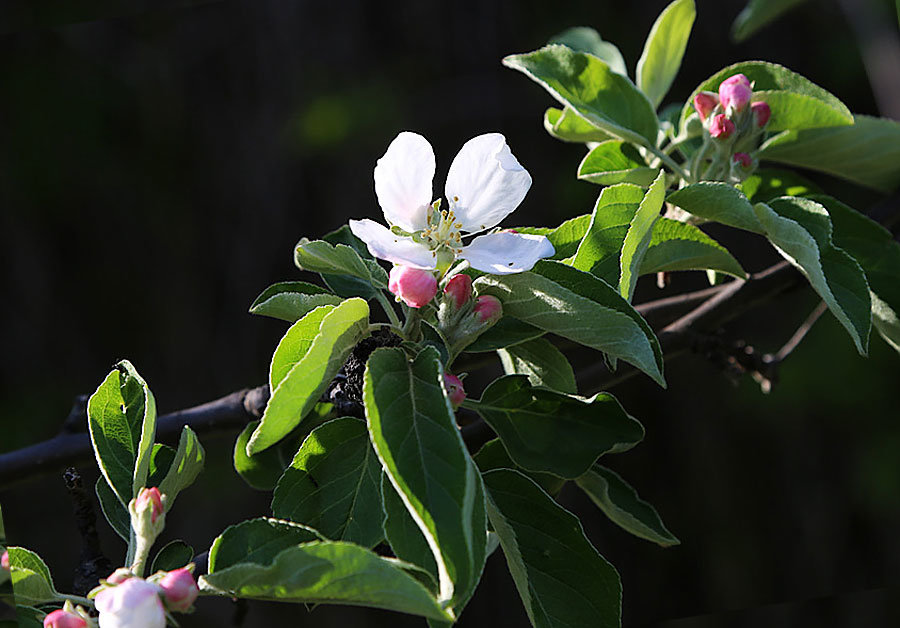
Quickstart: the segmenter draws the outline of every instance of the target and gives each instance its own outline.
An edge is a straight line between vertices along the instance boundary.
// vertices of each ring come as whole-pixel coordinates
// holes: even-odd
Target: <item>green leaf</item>
[[[13,591],[17,604],[36,605],[51,602],[58,600],[59,596],[55,589],[49,569],[42,559],[36,553],[21,547],[7,547],[10,575],[12,581]]]
[[[319,273],[325,275],[346,275],[360,279],[375,288],[387,289],[387,274],[382,267],[372,260],[362,258],[354,248],[345,244],[338,244],[334,245],[322,240],[312,241],[302,238],[295,248],[295,263],[300,269]]]
[[[465,347],[465,352],[477,353],[490,352],[519,344],[542,336],[545,332],[538,328],[523,322],[511,316],[505,316],[487,331],[479,336],[473,343]]]
[[[821,193],[821,189],[815,184],[792,171],[776,169],[760,169],[742,182],[738,187],[751,202],[765,202],[781,196],[793,196],[798,197]]]
[[[374,607],[447,621],[453,616],[443,609],[424,586],[406,572],[405,568],[414,568],[399,561],[383,558],[364,548],[345,542],[309,542],[282,550],[274,559],[267,563],[244,562],[223,569],[219,568],[200,578],[201,590],[241,598],[313,604],[345,604]]]
[[[548,133],[557,139],[567,142],[583,143],[588,142],[599,142],[612,139],[611,135],[597,127],[578,115],[573,109],[567,106],[564,110],[551,107],[546,110],[544,116],[544,126]]]
[[[365,423],[355,418],[345,417],[330,421],[318,427],[305,439],[274,490],[272,510],[276,517],[287,519],[313,527],[328,539],[350,541],[369,548],[377,545],[382,539],[381,467],[370,445]]]
[[[304,282],[281,282],[270,286],[258,296],[251,306],[249,312],[253,314],[271,317],[293,323],[321,305],[337,305],[342,301],[341,297],[332,294],[327,290],[316,285]]]
[[[698,228],[678,221],[662,217],[654,225],[650,244],[640,267],[640,275],[646,275],[664,271],[711,270],[743,278],[748,277],[740,264],[725,248]]]
[[[370,436],[383,468],[427,541],[438,566],[440,601],[451,602],[454,612],[459,612],[477,586],[486,558],[486,522],[483,485],[479,474],[465,447],[443,386],[443,374],[437,351],[432,348],[423,349],[412,363],[408,361],[403,350],[382,348],[372,354],[367,364],[364,383],[364,401]]]
[[[287,521],[263,517],[244,521],[229,527],[215,539],[210,548],[208,556],[208,573],[219,572],[236,565],[247,564],[269,565],[283,550],[304,543],[322,539],[316,531],[305,526]]]
[[[771,138],[762,145],[758,154],[760,160],[780,163],[824,172],[888,194],[900,186],[900,123],[888,119],[857,115],[853,125],[836,127],[785,132]]]
[[[319,334],[323,319],[335,310],[336,306],[330,305],[324,305],[316,308],[290,327],[279,342],[273,355],[269,372],[269,384],[270,390],[274,391],[296,365],[308,352],[311,346]]]
[[[646,163],[633,144],[619,140],[608,140],[600,143],[590,150],[579,166],[577,175],[579,179],[602,185],[611,185],[624,182],[646,187],[654,180],[658,173],[657,169],[647,167]]]
[[[235,443],[233,454],[233,462],[236,471],[249,486],[258,490],[267,491],[273,491],[287,464],[282,460],[282,455],[278,448],[271,448],[248,457],[246,448],[252,434],[259,425],[259,421],[251,421],[242,431]]]
[[[551,342],[544,338],[536,338],[498,351],[505,373],[525,375],[533,386],[542,386],[568,394],[575,394],[577,390],[573,369],[564,355]]]
[[[846,106],[832,94],[800,75],[778,64],[760,61],[749,61],[734,64],[723,69],[699,85],[687,100],[682,110],[680,128],[684,130],[688,118],[693,112],[693,97],[701,91],[717,91],[720,83],[731,76],[742,72],[753,84],[756,91],[780,91],[804,95],[822,102],[839,114],[845,125],[853,125],[854,117]],[[790,115],[789,111],[773,108],[769,129],[773,128],[772,124],[777,124],[776,115]],[[781,103],[790,106],[790,101],[774,103],[780,107]]]
[[[874,327],[889,345],[900,353],[900,276],[900,245],[894,239],[891,233],[880,225],[832,197],[817,195],[810,197],[828,210],[834,229],[833,238],[836,245],[854,257],[863,269],[869,286],[872,303],[872,319]]]
[[[717,222],[756,233],[762,234],[766,231],[754,212],[753,206],[740,190],[729,184],[720,182],[698,182],[668,194],[667,201],[702,219]]]
[[[96,459],[102,473],[120,501],[126,506],[145,484],[149,470],[150,460],[156,428],[156,405],[152,394],[144,381],[128,361],[121,361],[108,376],[88,401],[88,423]]]
[[[595,29],[588,27],[572,27],[558,34],[551,39],[547,44],[559,44],[567,46],[577,52],[589,53],[605,62],[613,72],[625,76],[629,75],[621,52],[614,44],[604,41]]]
[[[540,235],[547,237],[555,249],[555,254],[549,259],[560,260],[570,257],[575,254],[580,242],[588,229],[591,219],[591,214],[585,214],[567,220],[555,228],[531,227],[518,227],[514,229],[520,233]]]
[[[651,241],[653,227],[660,217],[660,213],[665,197],[666,184],[664,171],[660,170],[657,177],[645,194],[629,226],[622,245],[620,260],[620,268],[619,291],[623,298],[631,302],[642,262]]]
[[[749,0],[746,6],[737,17],[732,25],[731,36],[735,42],[743,42],[760,29],[770,23],[795,6],[801,4],[805,0]]]
[[[127,509],[121,502],[104,478],[100,476],[95,485],[95,490],[102,513],[114,531],[128,544],[130,538],[131,526],[130,515]]]
[[[475,285],[479,293],[492,294],[501,300],[505,313],[537,327],[627,361],[646,373],[660,385],[665,385],[662,373],[662,355],[657,338],[644,319],[608,284],[592,275],[558,262],[544,260],[537,263],[531,272],[502,276],[487,275],[476,280]]]
[[[153,574],[159,571],[170,571],[182,568],[186,566],[193,560],[194,554],[193,548],[180,540],[174,540],[167,544],[158,552],[153,560],[149,573]]]
[[[3,628],[43,628],[43,620],[45,613],[37,608],[21,605],[15,605],[15,620],[8,624],[4,623],[0,623]]]
[[[288,364],[292,364],[277,385],[272,388],[272,394],[259,425],[248,442],[247,453],[251,456],[273,445],[293,430],[316,404],[328,385],[343,365],[351,350],[368,332],[369,307],[364,299],[352,298],[329,310],[321,320],[318,332],[308,345],[303,339],[308,336],[309,317],[315,317],[326,305],[313,311],[290,328],[276,350],[269,376],[273,382],[284,372]]]
[[[765,129],[766,133],[773,133],[781,131],[853,125],[853,116],[849,117],[845,107],[836,108],[830,103],[807,94],[800,94],[787,91],[757,90],[753,94],[753,102],[766,102],[771,110],[771,117]]]
[[[205,453],[195,432],[185,424],[182,431],[174,459],[165,477],[159,486],[160,492],[167,496],[166,510],[171,510],[177,495],[192,484],[203,468]]]
[[[521,71],[548,90],[558,101],[570,107],[589,122],[610,134],[622,139],[641,144],[655,145],[658,131],[658,120],[651,104],[629,79],[612,71],[607,64],[592,55],[575,52],[566,46],[551,45],[530,53],[507,56],[502,62],[508,67]]]
[[[640,498],[635,490],[617,474],[611,470],[595,464],[587,473],[577,479],[576,483],[607,516],[611,520],[625,530],[639,537],[666,547],[680,544],[679,540],[666,528],[656,510],[648,503]]]
[[[696,14],[693,0],[675,0],[666,7],[656,20],[648,36],[636,69],[636,84],[657,108],[661,103],[679,70]]]
[[[535,628],[571,628],[577,626],[590,626],[600,628],[619,628],[621,620],[621,585],[617,572],[597,551],[586,538],[580,521],[572,514],[557,504],[532,481],[518,472],[509,470],[494,470],[483,475],[489,493],[488,510],[491,523],[498,536],[510,570],[531,623]]]
[[[826,209],[814,201],[802,198],[783,197],[771,201],[767,204],[757,203],[754,209],[769,239],[785,258],[801,270],[832,312],[850,334],[860,354],[866,355],[872,320],[869,289],[863,269],[852,257],[832,243],[832,224]]]
[[[439,576],[438,567],[428,543],[386,474],[382,474],[382,480],[381,484],[384,515],[384,534],[395,556],[401,560],[419,567],[429,574],[431,578],[426,584],[430,590],[436,593]]]
[[[607,393],[599,393],[587,399],[532,386],[524,375],[508,375],[497,380],[489,385],[478,402],[466,401],[467,405],[480,414],[499,436],[512,459],[522,468],[532,471],[552,473],[560,477],[575,478],[585,473],[602,454],[622,452],[636,445],[644,436],[644,429],[637,420],[627,414],[615,398]]]
[[[566,482],[566,479],[547,473],[529,471],[522,468],[513,461],[499,438],[495,438],[484,444],[473,458],[482,473],[496,469],[512,469],[522,473],[537,483],[545,491],[551,495],[557,495]]]

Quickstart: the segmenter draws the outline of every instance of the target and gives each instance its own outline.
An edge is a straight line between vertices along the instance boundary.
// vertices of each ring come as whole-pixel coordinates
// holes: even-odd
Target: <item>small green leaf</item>
[[[498,351],[505,373],[509,375],[516,374],[525,375],[533,386],[543,386],[566,394],[575,394],[577,390],[573,369],[564,355],[551,342],[544,338],[536,338]]]
[[[545,260],[537,263],[531,272],[503,276],[487,275],[476,280],[475,285],[480,294],[492,294],[501,300],[505,313],[537,327],[624,360],[634,365],[663,386],[662,355],[656,336],[641,316],[608,284],[592,275],[558,262]]]
[[[660,213],[665,197],[666,184],[664,171],[660,170],[657,177],[645,194],[629,226],[623,242],[620,258],[620,268],[619,291],[623,298],[631,302],[643,260],[651,241],[653,228],[660,217]]]
[[[535,628],[571,628],[577,626],[589,626],[599,628],[618,628],[621,623],[621,584],[615,568],[602,557],[586,538],[580,521],[574,515],[557,504],[534,482],[518,472],[510,470],[493,470],[483,475],[489,493],[488,508],[491,524],[498,535],[509,568],[531,623]]]
[[[144,381],[128,361],[121,361],[108,376],[88,401],[89,428],[96,459],[102,473],[120,501],[126,506],[144,485],[147,479],[156,428],[156,405],[152,394]]]
[[[721,245],[695,226],[662,217],[654,225],[650,244],[640,268],[640,275],[646,275],[664,271],[711,270],[746,279],[747,274],[736,259]]]
[[[723,80],[741,72],[753,83],[755,91],[781,91],[804,95],[820,101],[839,114],[845,125],[853,125],[854,117],[846,106],[832,94],[800,75],[778,64],[760,61],[749,61],[734,64],[723,69],[699,85],[687,100],[682,110],[680,128],[684,130],[688,118],[693,112],[693,97],[701,91],[716,91]],[[771,124],[775,123],[775,113],[790,115],[789,111],[780,110],[777,112],[773,109]],[[784,104],[790,105],[790,101]]]
[[[507,56],[502,62],[508,67],[521,71],[541,85],[558,101],[570,107],[593,125],[621,139],[641,144],[655,145],[658,131],[658,120],[651,104],[629,79],[612,71],[606,63],[591,55],[575,52],[566,46],[551,45],[530,53]]]
[[[253,314],[271,317],[293,323],[321,305],[337,305],[342,301],[341,297],[332,294],[327,290],[318,286],[304,282],[281,282],[271,286],[258,296],[251,306],[249,312]]]
[[[317,307],[291,326],[281,339],[273,354],[269,374],[269,384],[270,390],[274,391],[296,365],[308,352],[311,346],[319,334],[323,319],[335,310],[335,305],[325,305]]]
[[[807,94],[799,94],[788,91],[770,90],[756,90],[753,94],[753,102],[765,102],[769,105],[771,112],[771,117],[765,129],[767,133],[792,130],[811,129],[826,127],[845,126],[853,124],[853,119],[844,108],[836,108],[830,103]]]
[[[814,195],[811,199],[821,204],[828,210],[834,229],[833,238],[836,245],[854,257],[864,270],[869,286],[872,303],[872,319],[874,327],[889,345],[900,353],[900,284],[900,245],[894,239],[891,233],[882,226],[837,200],[828,196]]]
[[[273,359],[270,377],[273,382],[291,365],[273,391],[260,423],[248,442],[247,453],[251,456],[273,445],[292,431],[316,404],[328,385],[340,369],[352,349],[368,332],[369,307],[364,299],[352,298],[329,310],[321,320],[318,332],[309,344],[297,337],[307,335],[308,317],[316,316],[326,305],[310,313],[291,327],[280,344]]]
[[[371,440],[385,472],[427,541],[438,567],[440,602],[451,602],[455,614],[460,611],[473,592],[480,578],[486,557],[486,522],[483,484],[463,442],[443,386],[443,373],[436,349],[423,349],[412,363],[408,361],[403,350],[382,348],[371,354],[365,371],[364,402]]]
[[[754,211],[753,206],[740,190],[729,184],[720,182],[698,182],[668,194],[667,201],[704,220],[715,221],[734,227],[761,234],[765,231]]]
[[[547,237],[555,249],[555,254],[549,259],[561,260],[575,255],[578,247],[587,230],[591,220],[591,214],[585,214],[567,220],[555,228],[531,227],[518,227],[514,229],[520,233],[540,235]]]
[[[374,607],[447,621],[453,617],[440,606],[428,590],[404,569],[416,569],[399,561],[383,558],[364,548],[345,542],[310,542],[284,549],[271,560],[264,563],[244,561],[225,568],[217,568],[199,579],[202,590],[233,597],[313,604],[345,604]]]
[[[193,548],[180,540],[174,540],[167,544],[158,552],[153,560],[149,573],[153,574],[159,571],[170,571],[182,568],[186,566],[193,560],[194,554]]]
[[[743,42],[760,29],[772,22],[789,10],[806,0],[749,0],[746,6],[737,17],[732,25],[731,37],[736,42]]]
[[[832,224],[826,209],[814,201],[802,198],[783,197],[771,201],[767,204],[756,203],[754,210],[765,230],[766,235],[786,259],[801,270],[832,312],[850,334],[860,354],[866,355],[872,321],[869,289],[864,272],[856,260],[832,243]]]
[[[635,490],[613,471],[599,465],[594,465],[587,473],[576,479],[576,483],[611,520],[625,530],[639,537],[666,547],[679,544],[679,540],[666,528],[656,510],[648,503],[640,498]]]
[[[661,103],[679,70],[696,14],[693,0],[675,0],[668,5],[658,17],[650,31],[636,69],[636,84],[657,108]]]
[[[590,150],[579,166],[577,174],[579,179],[602,185],[611,185],[624,182],[646,187],[654,180],[658,173],[657,169],[647,167],[646,163],[633,144],[619,140],[608,140],[600,143]]]
[[[612,71],[625,76],[629,75],[621,53],[615,45],[602,39],[598,32],[594,29],[589,27],[572,27],[558,34],[551,39],[547,44],[559,44],[567,46],[577,52],[589,53],[607,63]]]
[[[167,496],[167,510],[171,509],[178,494],[192,484],[203,468],[205,453],[195,432],[185,424],[182,431],[174,459],[165,477],[159,486],[160,492]]]
[[[325,275],[346,275],[360,279],[377,288],[387,289],[387,274],[382,267],[372,260],[368,259],[363,259],[355,249],[345,244],[339,244],[333,245],[323,240],[313,241],[302,238],[295,248],[295,263],[300,269],[319,273]]]
[[[566,478],[575,478],[585,473],[602,454],[622,452],[636,445],[644,436],[644,429],[637,420],[627,414],[615,398],[607,393],[600,393],[590,398],[582,398],[532,386],[526,377],[519,375],[507,375],[490,384],[478,402],[467,402],[496,432],[516,464],[530,471],[547,472]]]
[[[900,123],[888,119],[857,115],[853,125],[836,127],[784,132],[769,139],[761,146],[758,156],[761,161],[770,161],[824,172],[888,194],[900,186]]]
[[[545,333],[543,330],[523,322],[511,316],[505,316],[487,331],[479,336],[474,342],[465,348],[465,352],[477,353],[490,352],[519,344],[540,337]]]
[[[252,434],[259,425],[259,421],[251,421],[242,431],[236,440],[233,455],[233,462],[236,471],[250,487],[263,491],[273,491],[287,464],[282,460],[282,454],[279,448],[270,448],[251,456],[247,455],[246,447]]]
[[[800,197],[821,193],[821,189],[815,184],[792,171],[776,169],[760,169],[742,182],[738,187],[751,202],[765,202],[781,196],[791,196]]]
[[[261,565],[269,565],[281,551],[299,544],[322,539],[320,535],[314,530],[305,526],[287,521],[263,517],[244,521],[229,527],[215,539],[210,548],[208,556],[208,572],[212,573],[224,570],[235,565],[251,563]]]
[[[544,116],[544,126],[548,133],[557,139],[567,142],[581,143],[590,142],[602,142],[613,138],[610,134],[595,126],[580,116],[571,108],[567,106],[564,110],[550,107],[546,110]]]
[[[12,581],[13,591],[17,604],[36,605],[55,601],[59,599],[52,580],[49,569],[42,559],[36,553],[21,547],[7,547],[10,575]]]
[[[102,513],[114,531],[127,543],[129,542],[131,529],[130,515],[127,509],[121,502],[104,478],[100,476],[95,485],[95,490]]]
[[[328,539],[349,541],[368,547],[376,546],[382,539],[381,466],[369,443],[368,434],[365,423],[355,418],[345,417],[330,421],[318,427],[305,439],[275,488],[272,503],[272,512],[277,517],[294,521],[313,527]]]

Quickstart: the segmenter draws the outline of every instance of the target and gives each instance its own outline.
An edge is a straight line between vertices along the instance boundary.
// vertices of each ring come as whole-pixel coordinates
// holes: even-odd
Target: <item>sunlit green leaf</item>
[[[293,323],[317,307],[323,305],[337,305],[343,300],[339,296],[332,294],[326,289],[304,282],[284,282],[274,284],[261,293],[250,307],[250,313],[274,318]]]
[[[607,140],[594,147],[585,157],[579,166],[577,173],[578,178],[593,183],[604,185],[611,185],[624,182],[646,187],[654,180],[658,173],[658,169],[647,167],[646,163],[633,144],[619,140]]]
[[[159,486],[160,492],[167,496],[167,510],[171,509],[178,494],[191,485],[202,470],[204,465],[205,452],[195,432],[185,424],[180,437],[179,445],[167,474]]]
[[[49,569],[42,559],[36,553],[21,547],[7,547],[10,575],[17,604],[30,605],[36,605],[54,601],[58,598]]]
[[[782,196],[790,196],[801,197],[821,193],[820,187],[794,172],[789,170],[771,169],[764,168],[758,170],[742,182],[738,187],[751,202],[764,202]]]
[[[646,40],[643,51],[636,68],[636,84],[656,107],[660,105],[678,72],[688,41],[696,13],[693,0],[676,0],[669,4],[657,18]]]
[[[613,138],[610,134],[595,126],[580,116],[570,107],[565,107],[565,109],[549,108],[544,113],[544,126],[548,133],[557,139],[567,142],[580,143],[605,141]]]
[[[603,40],[595,29],[588,27],[572,27],[558,34],[551,39],[547,44],[561,44],[567,46],[577,52],[582,52],[592,54],[607,63],[612,71],[624,76],[628,75],[624,60],[618,48],[613,44]]]
[[[749,0],[746,6],[737,17],[732,25],[731,35],[734,41],[742,42],[795,6],[801,4],[805,0]]]
[[[630,223],[623,242],[620,257],[619,292],[627,301],[631,302],[644,257],[650,244],[653,228],[660,217],[660,212],[665,198],[666,184],[664,171],[660,170],[656,178],[644,195],[636,212]]]
[[[591,220],[591,214],[585,214],[567,220],[555,228],[533,227],[518,227],[514,230],[520,233],[545,235],[554,247],[556,253],[549,259],[560,260],[570,257],[575,254],[580,242],[588,228]]]

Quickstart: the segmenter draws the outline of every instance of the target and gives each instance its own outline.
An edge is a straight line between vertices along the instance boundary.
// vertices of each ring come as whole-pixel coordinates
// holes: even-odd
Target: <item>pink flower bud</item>
[[[723,114],[717,114],[712,120],[709,129],[710,135],[714,138],[724,140],[729,138],[734,133],[735,129],[735,124]]]
[[[464,273],[460,273],[451,278],[444,288],[444,293],[452,303],[456,309],[460,309],[468,302],[472,295],[472,278]]]
[[[712,92],[704,92],[699,93],[694,96],[693,103],[695,109],[699,115],[701,121],[705,122],[707,118],[719,103],[719,100],[716,94]]]
[[[760,128],[764,127],[768,122],[771,116],[771,110],[769,106],[766,102],[760,101],[751,104],[750,108],[757,126]]]
[[[99,628],[166,628],[166,614],[159,596],[160,588],[156,585],[139,578],[130,578],[120,585],[104,589],[95,596],[95,606],[99,613]]]
[[[7,551],[4,551],[0,560],[0,567],[6,571],[10,571],[9,555]]]
[[[726,110],[730,108],[735,111],[740,112],[744,110],[750,102],[752,95],[752,91],[749,80],[742,74],[737,74],[720,83],[718,94],[722,105]]]
[[[198,588],[190,570],[186,568],[182,568],[167,573],[159,583],[163,593],[167,607],[172,611],[185,612],[190,609],[198,595]]]
[[[87,621],[79,615],[62,609],[58,609],[45,616],[43,624],[44,628],[87,628]]]
[[[456,376],[451,374],[444,374],[444,380],[450,402],[454,410],[457,410],[464,400],[465,400],[466,396],[462,381]]]
[[[474,309],[474,314],[479,323],[483,324],[490,323],[494,323],[502,317],[502,304],[496,297],[489,295],[482,295],[476,298]]]
[[[752,159],[747,153],[739,152],[734,154],[732,158],[733,162],[743,168],[748,169],[752,166]]]
[[[395,265],[389,273],[389,290],[409,306],[415,308],[421,308],[434,298],[437,291],[437,281],[431,271],[423,270],[401,265]]]
[[[155,523],[159,515],[163,514],[163,508],[161,495],[157,487],[142,488],[138,495],[136,505],[139,510],[141,510],[148,507],[148,502],[152,510],[151,521]]]

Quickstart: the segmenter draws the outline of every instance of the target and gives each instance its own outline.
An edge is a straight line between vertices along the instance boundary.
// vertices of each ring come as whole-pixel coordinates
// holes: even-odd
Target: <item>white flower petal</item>
[[[379,159],[374,170],[375,191],[380,205],[388,222],[410,232],[423,229],[427,226],[426,219],[427,206],[432,202],[432,183],[435,171],[435,156],[430,144],[423,136],[410,132],[401,132],[391,143],[383,157]]]
[[[511,274],[530,270],[539,259],[552,256],[556,251],[546,236],[505,232],[499,232],[477,237],[467,246],[463,248],[460,257],[469,261],[470,265],[477,270],[493,274]]]
[[[475,137],[465,143],[454,159],[450,167],[445,188],[446,197],[464,231],[477,232],[495,226],[521,203],[530,187],[532,180],[528,172],[523,168],[512,154],[503,135],[496,132]]]
[[[365,242],[370,253],[375,257],[399,264],[421,269],[432,269],[436,267],[435,258],[431,251],[423,245],[415,243],[412,239],[394,234],[384,226],[369,219],[350,220],[349,225],[353,234]]]

